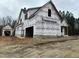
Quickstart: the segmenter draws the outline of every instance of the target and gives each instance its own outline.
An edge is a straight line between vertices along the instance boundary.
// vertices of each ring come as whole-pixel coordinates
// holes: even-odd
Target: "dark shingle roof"
[[[40,7],[36,7],[32,8],[28,8],[26,11],[37,9],[42,8]]]

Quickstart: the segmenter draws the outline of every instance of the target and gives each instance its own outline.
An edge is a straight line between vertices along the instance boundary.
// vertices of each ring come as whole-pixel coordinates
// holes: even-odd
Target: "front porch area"
[[[61,26],[61,36],[68,36],[68,27],[64,26]]]

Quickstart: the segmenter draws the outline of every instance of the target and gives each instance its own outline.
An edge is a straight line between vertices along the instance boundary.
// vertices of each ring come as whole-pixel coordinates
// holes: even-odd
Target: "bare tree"
[[[7,24],[8,24],[12,25],[13,19],[11,16],[5,16],[7,17],[3,17],[2,20],[3,26]]]
[[[5,24],[5,20],[3,16],[2,21],[4,27]]]

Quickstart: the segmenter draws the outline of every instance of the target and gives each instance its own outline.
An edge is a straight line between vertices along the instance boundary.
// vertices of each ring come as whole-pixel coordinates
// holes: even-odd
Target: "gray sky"
[[[43,5],[49,0],[1,0],[0,3],[0,17],[8,16],[12,16],[14,18],[18,18],[21,8],[26,7],[27,8],[34,7],[38,7]],[[53,0],[53,2],[58,10],[63,10],[67,11],[67,10],[73,13],[75,17],[79,17],[78,14],[79,16],[79,0]]]

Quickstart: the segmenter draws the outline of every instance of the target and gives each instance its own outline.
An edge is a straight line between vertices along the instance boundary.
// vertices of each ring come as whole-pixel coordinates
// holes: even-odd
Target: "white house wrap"
[[[21,10],[18,21],[17,20],[17,24],[15,34],[17,36],[28,37],[43,36],[63,36],[68,35],[68,26],[65,20],[61,17],[56,8],[52,2],[53,1],[50,1],[48,2],[44,5],[42,7],[30,8],[26,10],[26,8],[22,9]]]

